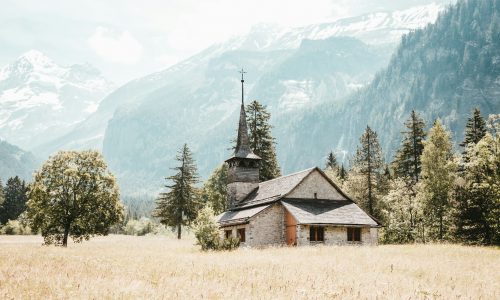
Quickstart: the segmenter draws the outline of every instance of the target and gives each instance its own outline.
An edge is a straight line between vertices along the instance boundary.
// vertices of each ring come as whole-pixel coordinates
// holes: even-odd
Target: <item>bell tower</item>
[[[227,203],[229,210],[232,210],[239,201],[240,201],[253,190],[258,187],[259,181],[259,165],[261,158],[253,153],[250,147],[249,141],[244,102],[244,72],[243,68],[240,72],[241,74],[241,80],[242,96],[238,129],[238,133],[236,147],[234,153],[226,162],[228,165],[228,175],[227,184],[228,194]]]

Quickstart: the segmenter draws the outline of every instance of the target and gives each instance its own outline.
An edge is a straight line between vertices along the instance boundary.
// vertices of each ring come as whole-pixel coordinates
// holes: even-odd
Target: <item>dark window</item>
[[[361,228],[349,228],[351,227],[347,228],[347,241],[361,241]]]
[[[317,193],[314,193],[314,198],[317,199]]]
[[[230,238],[232,235],[232,230],[225,230],[225,238]]]
[[[324,227],[318,226],[310,226],[310,241],[315,242],[320,242],[324,241]]]
[[[241,242],[245,242],[245,228],[241,228],[237,230],[238,237],[240,241]]]

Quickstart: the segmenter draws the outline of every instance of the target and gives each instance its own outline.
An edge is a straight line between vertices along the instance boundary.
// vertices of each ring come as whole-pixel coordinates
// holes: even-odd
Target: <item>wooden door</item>
[[[296,227],[297,223],[294,217],[286,210],[284,211],[286,212],[285,217],[286,233],[287,245],[291,246],[295,246],[297,245],[296,240]]]

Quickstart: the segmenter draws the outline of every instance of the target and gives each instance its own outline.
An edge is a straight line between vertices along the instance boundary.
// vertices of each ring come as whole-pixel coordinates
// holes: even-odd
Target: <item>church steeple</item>
[[[246,115],[244,103],[244,77],[243,77],[246,72],[243,69],[240,71],[241,75],[241,84],[242,94],[239,120],[237,140],[235,149],[234,154],[230,159],[233,157],[253,159],[256,160],[260,160],[261,158],[253,153],[250,147],[247,124],[246,119]]]
[[[228,165],[228,205],[229,209],[235,208],[233,207],[254,189],[258,187],[259,179],[259,162],[261,158],[253,153],[250,146],[248,132],[244,102],[244,79],[243,75],[246,73],[243,69],[240,71],[241,75],[241,82],[242,94],[236,146],[234,153],[226,162]]]

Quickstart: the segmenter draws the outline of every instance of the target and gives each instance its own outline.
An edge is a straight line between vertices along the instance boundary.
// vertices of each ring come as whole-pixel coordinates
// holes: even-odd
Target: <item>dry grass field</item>
[[[201,253],[191,239],[180,241],[165,237],[147,237],[113,236],[96,238],[81,244],[70,244],[67,249],[41,246],[42,238],[35,236],[0,236],[0,299],[72,299],[76,298],[111,299],[326,299],[483,299],[500,299],[500,250],[493,248],[469,247],[454,245],[419,245],[364,247],[321,247],[254,249],[241,249],[231,252]]]

